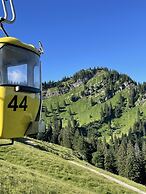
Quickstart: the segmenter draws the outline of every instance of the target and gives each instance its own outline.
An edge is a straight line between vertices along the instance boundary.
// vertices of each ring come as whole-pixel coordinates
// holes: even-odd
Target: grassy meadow
[[[36,148],[32,146],[17,142],[13,146],[1,147],[0,150],[0,165],[1,169],[0,178],[0,193],[8,194],[17,193],[15,194],[30,193],[34,193],[38,194],[42,193],[47,194],[47,193],[54,194],[60,193],[62,194],[66,193],[67,194],[80,193],[84,194],[88,193],[113,194],[133,194],[135,193],[113,182],[108,180],[103,177],[96,174],[90,171],[74,165],[69,162],[73,160],[81,163],[85,166],[85,162],[81,161],[76,157],[76,153],[69,149],[59,146],[52,144],[47,143],[43,143],[39,141],[35,141]],[[130,184],[139,187],[146,192],[146,188],[130,181],[127,182]]]

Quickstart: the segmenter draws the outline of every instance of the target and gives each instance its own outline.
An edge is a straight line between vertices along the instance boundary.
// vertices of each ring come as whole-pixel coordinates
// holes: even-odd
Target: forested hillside
[[[39,134],[39,138],[49,142],[52,142],[70,148],[79,152],[81,158],[86,160],[96,166],[129,178],[130,179],[145,184],[146,170],[146,120],[146,83],[140,84],[135,82],[128,76],[106,68],[95,68],[93,69],[81,70],[69,78],[65,77],[61,81],[53,82],[43,83],[43,92],[44,96],[43,107],[43,117],[46,123],[47,129],[46,134]]]

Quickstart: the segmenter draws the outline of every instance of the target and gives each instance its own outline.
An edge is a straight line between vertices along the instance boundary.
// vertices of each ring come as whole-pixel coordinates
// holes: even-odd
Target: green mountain
[[[42,115],[46,123],[47,129],[45,134],[39,134],[38,138],[70,148],[76,151],[80,154],[80,158],[85,160],[93,164],[97,167],[102,168],[116,174],[123,176],[140,183],[146,184],[145,178],[146,176],[146,83],[140,84],[135,82],[128,76],[106,68],[95,68],[93,69],[81,70],[69,78],[65,77],[61,81],[44,83],[43,85],[44,93],[43,111]]]
[[[126,75],[104,68],[96,68],[94,69],[82,70],[69,78],[63,78],[61,81],[44,83],[44,98],[43,117],[47,125],[53,122],[54,114],[61,118],[63,127],[67,126],[69,120],[72,116],[79,124],[79,126],[86,126],[90,124],[98,121],[100,126],[98,132],[101,136],[105,136],[107,140],[111,135],[111,129],[113,132],[113,134],[119,137],[123,134],[127,133],[137,120],[146,118],[146,84],[138,84]],[[109,127],[109,122],[110,124],[110,130]]]
[[[0,178],[0,193],[7,194],[18,193],[49,194],[55,194],[59,193],[63,194],[80,193],[87,194],[85,193],[116,194],[127,194],[146,193],[146,187],[143,186],[123,178],[119,176],[114,175],[105,171],[95,168],[89,164],[83,161],[79,161],[77,153],[69,149],[49,143],[42,142],[37,140],[29,139],[23,139],[16,143],[12,146],[0,147],[0,165],[1,169]]]

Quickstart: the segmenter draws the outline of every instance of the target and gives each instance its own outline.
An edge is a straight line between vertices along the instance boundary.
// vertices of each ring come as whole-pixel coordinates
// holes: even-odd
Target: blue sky
[[[58,80],[65,76],[69,76],[81,69],[86,68],[100,66],[107,67],[129,75],[138,82],[146,81],[146,0],[42,0],[28,0],[22,1],[18,0],[14,0],[17,16],[16,22],[12,25],[6,25],[6,28],[10,35],[18,38],[27,43],[31,43],[37,46],[40,39],[44,45],[45,53],[42,57],[42,68],[43,80]]]

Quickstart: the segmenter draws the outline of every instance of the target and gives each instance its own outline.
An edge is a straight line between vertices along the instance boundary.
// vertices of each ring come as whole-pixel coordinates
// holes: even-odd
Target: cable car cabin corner
[[[32,45],[28,45],[21,42],[18,39],[10,37],[0,38],[0,138],[5,139],[22,137],[25,135],[36,134],[39,130],[44,129],[44,126],[39,122],[40,118],[41,106],[41,71],[40,54],[38,50],[34,47]]]

